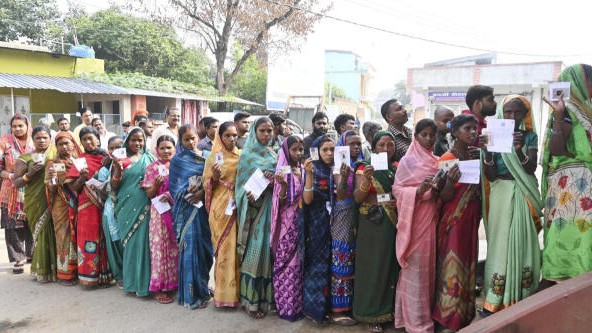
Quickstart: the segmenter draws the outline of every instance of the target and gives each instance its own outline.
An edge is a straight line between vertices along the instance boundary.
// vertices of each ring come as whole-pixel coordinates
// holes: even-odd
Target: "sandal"
[[[204,309],[208,306],[209,300],[204,302],[199,306],[198,305],[198,309]]]
[[[164,293],[157,293],[154,297],[158,303],[163,304],[167,304],[172,303],[173,300],[171,298],[168,294]]]
[[[345,314],[335,313],[333,313],[329,318],[332,323],[335,324],[342,326],[355,326],[357,323],[357,321],[351,317]]]
[[[24,273],[24,267],[23,269],[24,264],[18,262],[14,264],[13,269],[13,274],[20,274]]]
[[[368,324],[367,326],[370,332],[378,333],[382,333],[383,332],[383,328],[381,324]]]
[[[60,285],[65,286],[74,286],[78,283],[77,282],[76,280],[67,280],[59,279],[58,282]]]
[[[266,315],[266,313],[259,311],[251,311],[245,308],[246,313],[252,318],[255,319],[261,319],[265,317]]]

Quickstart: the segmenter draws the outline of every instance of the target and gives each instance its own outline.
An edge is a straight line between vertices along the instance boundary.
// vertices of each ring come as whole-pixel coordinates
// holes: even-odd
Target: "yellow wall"
[[[100,59],[78,58],[65,55],[57,55],[48,53],[14,49],[0,48],[0,73],[22,74],[51,76],[70,77],[82,72],[95,72],[104,73],[104,60]]]
[[[76,58],[75,74],[88,73],[104,73],[104,59],[86,58]]]
[[[14,89],[14,96],[30,96],[29,100],[31,111],[33,113],[75,113],[77,110],[77,102],[75,94],[64,93],[50,90],[30,90],[30,95],[28,89]],[[0,95],[10,95],[11,93],[9,88],[0,88]]]

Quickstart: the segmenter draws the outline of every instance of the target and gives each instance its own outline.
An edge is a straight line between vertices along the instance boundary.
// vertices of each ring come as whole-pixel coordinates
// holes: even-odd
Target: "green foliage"
[[[261,65],[260,65],[255,56],[250,56],[243,65],[234,80],[232,85],[229,90],[230,94],[237,96],[241,98],[265,105],[266,98],[267,78],[267,69]]]
[[[55,0],[0,0],[0,40],[17,40],[20,38],[28,38],[36,41],[44,36],[47,30],[60,16]]]
[[[334,99],[338,98],[341,99],[349,99],[346,94],[345,90],[342,88],[334,84],[335,83],[331,84],[328,80],[326,80],[324,86],[325,97],[325,101],[327,101],[327,103],[332,103]]]
[[[212,65],[202,50],[191,48],[185,48],[178,39],[173,28],[163,24],[125,14],[116,8],[99,11],[91,16],[79,15],[69,19],[69,24],[74,28],[80,44],[94,47],[96,58],[105,59],[105,68],[108,73],[123,72],[136,72],[151,76],[163,77],[193,83],[198,85],[211,84],[212,80],[210,76]]]
[[[403,105],[408,105],[411,101],[410,95],[407,92],[406,84],[405,81],[401,80],[395,84],[394,94],[394,98],[395,98]]]

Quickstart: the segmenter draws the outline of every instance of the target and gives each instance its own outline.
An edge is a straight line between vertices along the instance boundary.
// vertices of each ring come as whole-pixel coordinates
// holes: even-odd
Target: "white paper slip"
[[[203,202],[201,201],[200,201],[195,204],[192,205],[196,207],[198,208],[201,208],[203,206]],[[192,193],[188,193],[188,194],[183,197],[186,199],[186,200],[193,195]]]
[[[222,165],[224,162],[224,156],[222,152],[217,152],[215,156],[215,160],[218,165]]]
[[[204,202],[200,201],[197,203],[193,205],[198,208],[199,208],[203,207],[203,203]]]
[[[350,151],[349,146],[336,146],[334,152],[334,163],[335,169],[340,169],[342,165],[343,164],[350,165]]]
[[[473,160],[459,161],[459,169],[461,173],[461,176],[458,183],[479,184],[480,182],[480,171],[481,163],[479,159]]]
[[[373,167],[375,171],[382,170],[388,170],[388,157],[386,152],[376,154],[372,153],[371,156],[371,164]]]
[[[151,200],[152,204],[159,214],[162,214],[170,210],[171,210],[171,206],[168,201],[161,201],[161,198],[166,195],[163,194],[155,197]]]
[[[292,171],[290,166],[282,166],[280,170],[281,170],[282,174],[287,175],[285,174],[290,174]]]
[[[256,169],[255,171],[247,181],[244,186],[244,188],[247,192],[251,192],[256,200],[260,197],[264,190],[266,189],[270,182],[264,175],[260,169]]]
[[[88,167],[87,163],[85,158],[72,158],[73,163],[78,171],[80,171]]]
[[[455,165],[459,163],[459,160],[457,159],[452,159],[454,160],[450,160],[442,161],[438,163],[438,168],[440,169],[444,169],[442,170],[447,171],[450,169]]]
[[[119,159],[125,159],[127,156],[126,148],[117,148],[119,149],[115,149],[112,154],[113,156]]]
[[[192,188],[195,187],[199,188],[202,187],[203,183],[203,180],[201,176],[193,175],[195,176],[191,176],[188,180],[188,188]]]
[[[53,166],[54,171],[57,172],[65,172],[66,170],[65,164],[63,163],[54,163]]]
[[[310,157],[311,157],[313,161],[319,160],[319,155],[318,148],[310,148]]]
[[[102,189],[106,184],[108,182],[102,182],[94,178],[89,178],[91,179],[87,180],[86,185],[90,186],[93,185],[98,189]]]
[[[44,163],[45,159],[45,155],[43,154],[42,154],[35,153],[31,154],[32,159],[34,163]]]
[[[559,101],[559,96],[563,95],[563,99],[565,100],[569,100],[570,98],[570,82],[554,82],[549,84],[549,97],[550,101]]]
[[[377,194],[377,202],[379,203],[391,201],[391,195],[388,193],[384,193],[386,194]]]
[[[158,165],[157,169],[160,176],[164,177],[168,176],[169,172],[168,168],[164,165]]]
[[[230,216],[232,216],[235,206],[235,203],[234,198],[230,197],[227,205],[225,209],[225,215]]]
[[[513,119],[502,119],[487,117],[487,133],[489,133],[491,139],[487,146],[487,151],[492,152],[509,153],[512,151],[513,141],[514,125],[515,123]]]
[[[330,215],[332,211],[332,206],[330,201],[326,201],[326,210],[327,210]]]

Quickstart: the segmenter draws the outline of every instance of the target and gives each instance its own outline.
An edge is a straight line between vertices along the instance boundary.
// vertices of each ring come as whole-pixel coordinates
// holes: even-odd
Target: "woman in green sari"
[[[33,129],[32,135],[35,148],[35,152],[22,155],[16,160],[13,183],[16,188],[25,187],[25,204],[24,208],[33,237],[33,260],[31,266],[31,273],[40,282],[50,282],[56,280],[56,259],[57,261],[55,234],[46,196],[45,176],[44,169],[46,161],[55,159],[55,151],[50,148],[51,136],[48,129],[40,126]]]
[[[542,206],[535,175],[538,146],[538,139],[533,127],[530,103],[524,96],[510,95],[503,100],[503,118],[515,120],[513,140],[513,148],[511,153],[495,153],[487,152],[487,146],[482,147],[485,151],[483,162],[484,173],[490,183],[489,204],[487,211],[486,200],[483,200],[483,216],[487,238],[487,256],[485,270],[485,301],[483,307],[483,314],[487,315],[504,309],[533,294],[538,286],[540,274],[540,249],[537,234],[540,229],[540,214]]]
[[[592,65],[578,64],[569,67],[562,71],[557,80],[571,83],[571,96],[565,102],[561,96],[559,101],[551,103],[554,109],[549,118],[544,147],[542,192],[545,203],[544,228],[544,245],[541,289],[550,286],[555,282],[571,278],[592,270],[592,200],[592,102]]]
[[[390,162],[387,170],[375,171],[368,160],[361,163],[356,169],[354,199],[359,205],[359,220],[357,229],[354,284],[353,315],[357,320],[368,324],[368,328],[373,332],[382,332],[382,325],[393,320],[395,288],[397,283],[399,268],[395,254],[396,225],[397,221],[396,204],[390,193],[395,177],[396,168],[394,163],[395,145],[395,137],[388,131],[378,131],[372,141],[372,152],[377,153],[387,153],[387,157]],[[380,194],[382,200],[377,200]]]
[[[128,292],[135,292],[138,297],[149,296],[150,269],[149,236],[149,224],[151,203],[141,186],[143,182],[147,166],[154,161],[154,157],[146,150],[146,137],[143,131],[137,127],[130,130],[124,143],[127,153],[127,157],[123,159],[115,158],[113,162],[111,182],[112,189],[117,191],[115,207],[116,219],[119,225],[119,232],[123,250],[123,289]]]

